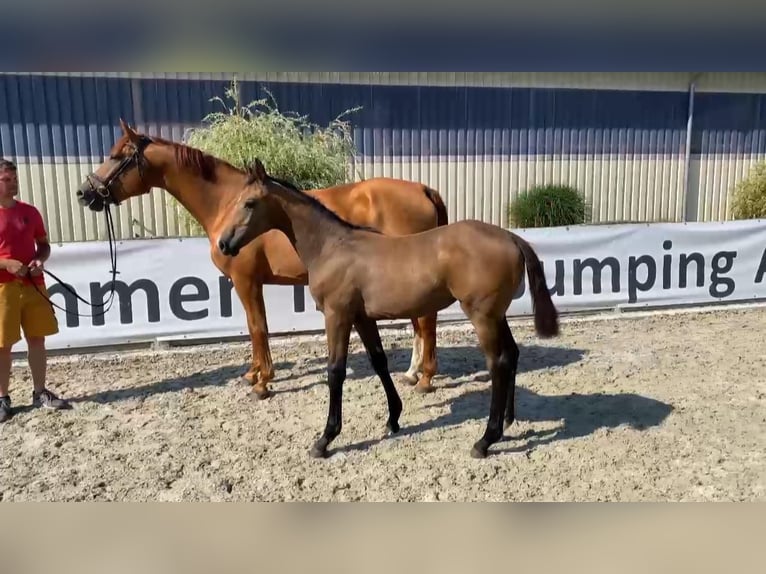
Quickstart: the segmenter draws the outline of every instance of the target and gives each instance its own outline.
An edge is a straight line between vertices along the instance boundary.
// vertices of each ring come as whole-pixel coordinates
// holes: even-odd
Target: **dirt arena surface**
[[[442,325],[438,332],[439,373],[436,393],[421,397],[397,382],[404,405],[399,436],[385,438],[386,404],[382,387],[370,368],[360,342],[354,337],[344,393],[343,431],[331,446],[331,458],[317,462],[307,452],[325,424],[327,402],[324,335],[271,339],[277,374],[273,397],[263,402],[252,401],[238,380],[249,360],[249,345],[237,343],[156,351],[113,352],[52,358],[48,376],[54,388],[73,401],[75,409],[65,412],[30,410],[31,381],[24,363],[14,367],[11,390],[18,415],[0,428],[0,497],[3,501],[156,500],[434,501],[761,500],[766,498],[766,307],[748,309],[630,316],[612,320],[564,320],[560,338],[539,341],[527,320],[511,322],[521,352],[517,389],[517,421],[485,461],[469,458],[470,446],[482,435],[488,413],[489,385],[483,359],[470,325]],[[410,363],[411,330],[384,330],[383,335],[395,381]]]

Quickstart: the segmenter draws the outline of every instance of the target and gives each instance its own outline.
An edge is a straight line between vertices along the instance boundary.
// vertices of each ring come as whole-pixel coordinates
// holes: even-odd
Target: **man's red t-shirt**
[[[0,207],[0,259],[16,259],[27,266],[36,256],[36,239],[44,238],[47,234],[41,214],[34,206],[17,200],[15,206],[8,208]],[[5,270],[0,270],[0,283],[6,283],[19,278]],[[30,279],[39,284],[44,284],[43,274],[33,278],[25,277],[24,281],[28,283]]]

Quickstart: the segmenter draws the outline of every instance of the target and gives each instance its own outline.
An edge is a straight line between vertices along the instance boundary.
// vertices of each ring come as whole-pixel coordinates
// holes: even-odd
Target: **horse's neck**
[[[206,181],[201,175],[177,168],[166,170],[163,186],[200,224],[208,235],[214,227],[216,221],[225,206],[225,202],[232,197],[234,185],[231,175],[220,170],[215,182]],[[245,175],[239,177],[244,181]]]
[[[324,261],[322,255],[324,250],[349,235],[349,230],[320,213],[312,206],[308,200],[299,196],[296,193],[281,189],[272,193],[281,206],[285,216],[276,226],[287,236],[309,272]]]

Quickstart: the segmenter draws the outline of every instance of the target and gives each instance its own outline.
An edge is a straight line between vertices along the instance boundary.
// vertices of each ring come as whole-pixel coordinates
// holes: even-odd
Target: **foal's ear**
[[[120,125],[123,132],[131,141],[136,142],[141,137],[120,117]]]
[[[249,183],[262,183],[266,181],[267,177],[265,168],[263,164],[259,158],[254,158],[248,168],[249,176]]]

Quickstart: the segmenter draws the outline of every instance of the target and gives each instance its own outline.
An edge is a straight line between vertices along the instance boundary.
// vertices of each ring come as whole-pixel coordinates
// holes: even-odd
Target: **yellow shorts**
[[[36,290],[34,286],[17,281],[0,283],[0,347],[10,347],[21,339],[21,332],[22,328],[26,338],[35,338],[44,337],[58,333],[58,323],[53,309],[48,301]],[[48,296],[48,292],[44,285],[37,285],[39,289]]]

